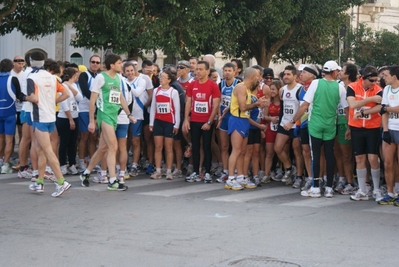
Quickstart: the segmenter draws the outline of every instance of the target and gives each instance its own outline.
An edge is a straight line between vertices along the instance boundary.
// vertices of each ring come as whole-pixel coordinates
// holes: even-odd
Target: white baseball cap
[[[323,68],[323,72],[331,72],[337,70],[341,70],[341,68],[337,63],[336,61],[330,60],[331,61],[327,61],[324,65]]]

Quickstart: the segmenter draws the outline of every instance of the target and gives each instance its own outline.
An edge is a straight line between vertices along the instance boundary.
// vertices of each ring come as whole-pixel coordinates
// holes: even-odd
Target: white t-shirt
[[[16,73],[12,68],[11,72],[11,76],[16,77],[17,77],[20,84],[20,86],[21,86],[24,75],[24,71],[22,71],[18,73]],[[17,98],[15,102],[16,107],[16,111],[19,112],[21,111],[23,103],[21,103]]]
[[[399,88],[393,88],[389,85],[388,85],[384,88],[383,93],[382,104],[388,105],[390,107],[394,107],[399,106]],[[399,113],[389,113],[388,116],[388,129],[390,130],[399,131]]]
[[[132,111],[132,115],[138,120],[143,120],[144,118],[143,112],[144,108],[144,105],[147,101],[149,97],[147,90],[148,89],[152,89],[152,83],[148,76],[146,75],[141,74],[132,81],[128,81],[126,78],[126,82],[130,85],[131,89],[131,93],[134,100]],[[148,84],[148,80],[144,77],[147,77],[150,82],[150,84]]]
[[[121,85],[123,82],[122,89],[122,93],[125,98],[127,105],[130,105],[132,102],[132,95],[129,91],[128,89],[128,85],[126,81],[122,76],[121,79]],[[122,109],[118,116],[117,120],[117,124],[129,124],[130,122],[129,117],[128,119],[127,115],[123,109]]]
[[[63,84],[64,88],[70,93],[69,98],[68,98],[60,103],[60,107],[58,115],[59,118],[68,118],[65,112],[70,111],[73,118],[78,118],[79,114],[79,111],[78,102],[82,100],[83,98],[82,94],[81,93],[76,84],[71,84],[78,93],[75,97],[72,92],[69,88],[64,82]]]
[[[31,67],[27,67],[24,72],[22,77],[21,84],[21,90],[25,95],[29,95],[27,93],[27,79],[28,77],[31,73],[33,69]],[[32,110],[32,106],[31,102],[25,101],[22,104],[22,110],[26,112],[31,112]]]

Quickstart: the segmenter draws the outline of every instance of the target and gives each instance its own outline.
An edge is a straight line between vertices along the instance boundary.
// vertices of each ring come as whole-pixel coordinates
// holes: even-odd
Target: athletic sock
[[[64,181],[65,181],[64,177],[60,177],[62,178],[58,178],[57,181],[58,185],[61,185],[59,186],[63,185]]]

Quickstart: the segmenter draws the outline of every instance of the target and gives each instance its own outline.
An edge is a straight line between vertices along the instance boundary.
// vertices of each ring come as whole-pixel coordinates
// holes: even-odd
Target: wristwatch
[[[209,120],[207,122],[208,125],[211,125],[212,122]]]

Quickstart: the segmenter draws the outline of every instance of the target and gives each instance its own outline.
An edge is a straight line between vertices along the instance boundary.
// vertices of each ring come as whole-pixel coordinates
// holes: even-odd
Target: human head
[[[262,76],[264,83],[268,85],[269,86],[271,85],[274,78],[274,72],[272,68],[264,68],[263,71]]]
[[[226,63],[223,67],[223,78],[227,80],[232,80],[236,76],[235,65],[232,63]]]
[[[113,53],[109,54],[108,54],[104,61],[105,66],[107,70],[111,70],[114,66],[114,70],[117,72],[121,72],[122,70],[122,66],[119,66],[119,63],[122,64],[122,60],[120,56],[115,54],[111,54]]]
[[[199,61],[197,57],[191,57],[189,60],[190,66],[190,70],[191,72],[195,72],[196,71],[196,67],[198,63],[198,61]]]
[[[60,66],[58,62],[52,59],[46,59],[44,62],[44,66],[43,64],[44,69],[52,74],[59,74],[61,70],[60,71]]]
[[[176,75],[169,69],[164,69],[160,75],[160,81],[161,85],[166,85],[166,84],[170,85],[172,83],[176,80]]]
[[[330,78],[335,79],[338,77],[338,74],[341,69],[341,68],[337,63],[336,61],[330,60],[331,61],[327,61],[323,66],[322,72],[324,73],[325,77],[329,76]]]
[[[142,64],[141,67],[142,65],[142,70],[141,70],[143,74],[150,76],[153,74],[153,64],[151,60],[143,60]]]
[[[206,54],[208,55],[204,55],[202,60],[205,61],[207,61],[208,62],[210,67],[212,68],[216,67],[215,66],[216,59],[215,56],[211,54]]]
[[[216,70],[217,69],[211,68],[210,67],[208,78],[209,76],[209,79],[216,83],[218,79],[218,74]]]
[[[293,84],[296,80],[297,73],[297,69],[293,65],[289,65],[284,68],[283,79],[284,83],[287,84]]]
[[[300,79],[302,83],[308,83],[315,79],[316,79],[319,77],[318,67],[312,64],[310,64],[304,66],[300,75]]]
[[[9,59],[6,58],[6,59],[1,60],[0,65],[0,72],[10,72],[13,68],[13,62]]]
[[[273,80],[270,85],[269,87],[270,87],[271,96],[273,99],[274,101],[274,98],[278,98],[279,100],[280,96],[279,91],[282,86],[283,86],[283,82],[282,84],[281,80]]]
[[[77,68],[73,67],[68,67],[64,69],[62,79],[64,81],[70,81],[72,79],[73,81],[71,82],[76,82],[79,74],[79,70]]]
[[[134,80],[134,79],[136,75],[136,71],[133,63],[128,61],[124,63],[122,68],[124,76],[130,81]]]
[[[25,62],[24,58],[23,58],[19,55],[18,55],[14,57],[13,62],[13,70],[17,73],[19,73],[23,70]]]
[[[101,58],[97,55],[92,55],[89,60],[89,70],[94,73],[97,73],[101,67]]]
[[[188,78],[188,73],[189,75],[191,65],[189,61],[185,60],[180,60],[182,61],[178,61],[177,66],[178,77],[187,78]]]
[[[38,51],[33,51],[35,52],[30,53],[30,57],[29,61],[31,66],[34,67],[38,67],[38,68],[43,66],[44,65],[45,55],[42,53]]]
[[[367,65],[362,71],[361,76],[363,81],[362,82],[363,88],[366,89],[366,90],[371,88],[378,80],[378,74],[377,70],[374,66],[370,65]]]
[[[154,63],[153,66],[153,73],[156,77],[157,76],[160,74],[160,68],[158,64]]]
[[[384,71],[384,78],[387,85],[393,85],[395,82],[397,85],[399,78],[399,65],[392,65],[391,67],[390,65],[386,71]]]
[[[259,70],[256,69],[252,67],[248,67],[250,68],[245,69],[244,76],[244,81],[247,86],[249,86],[249,89],[252,91],[256,90],[260,83],[259,78]]]
[[[355,64],[349,63],[345,63],[339,73],[339,78],[342,80],[347,79],[351,82],[355,82],[357,80],[358,72],[359,74],[358,68]]]
[[[235,66],[235,76],[238,76],[242,74],[243,69],[243,65],[242,60],[235,58],[231,60],[231,64],[232,62]]]

